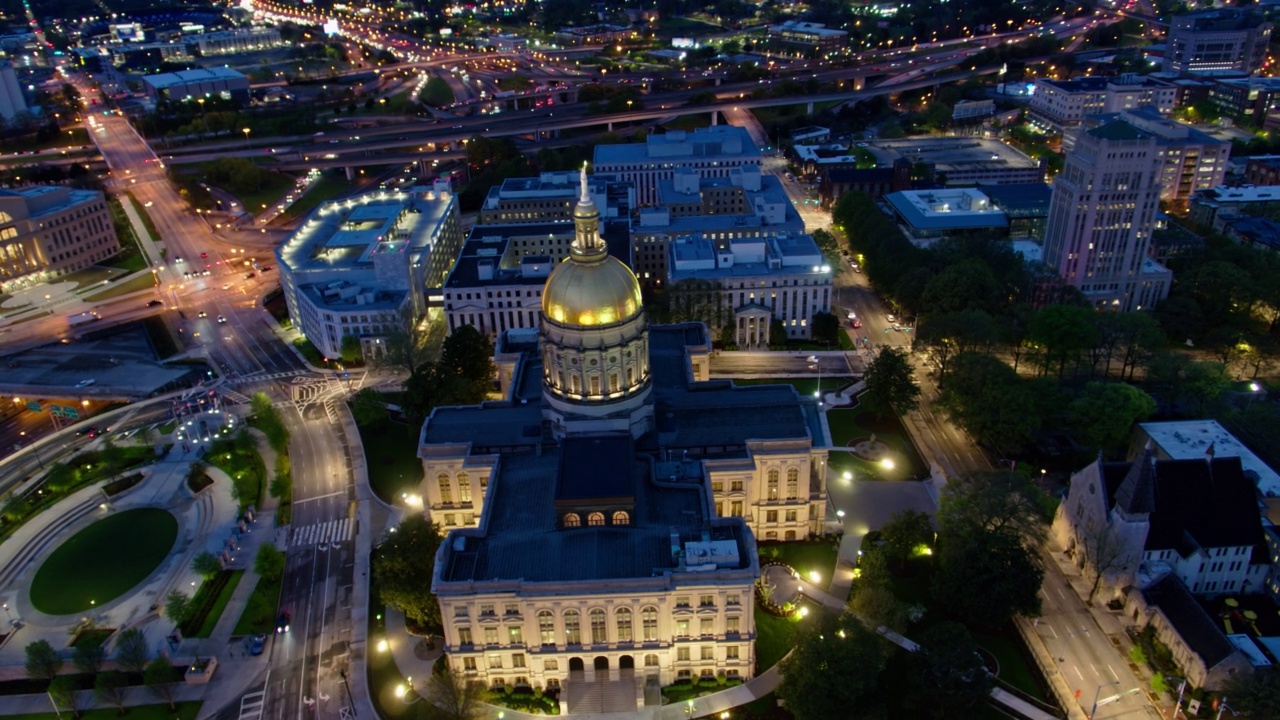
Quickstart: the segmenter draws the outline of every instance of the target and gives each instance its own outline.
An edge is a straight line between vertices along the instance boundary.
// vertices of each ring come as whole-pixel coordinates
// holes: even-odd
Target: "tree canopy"
[[[804,631],[797,640],[795,649],[781,664],[782,680],[777,692],[786,699],[787,709],[799,720],[814,720],[831,717],[832,708],[862,708],[864,717],[883,703],[878,691],[879,674],[885,663],[884,649],[879,638],[848,612],[835,617],[827,613],[819,613],[815,623]]]
[[[883,347],[872,362],[867,365],[864,377],[867,389],[877,401],[900,415],[909,412],[917,407],[920,391],[914,379],[914,372],[906,351],[895,347]]]
[[[440,608],[431,588],[436,552],[442,540],[438,526],[415,513],[403,520],[377,549],[373,561],[373,569],[384,601],[402,611],[419,626],[433,630],[441,628]]]
[[[439,361],[425,362],[417,367],[405,382],[404,412],[412,423],[420,423],[435,407],[476,404],[484,400],[491,390],[495,371],[492,360],[493,346],[489,338],[470,325],[462,325],[445,339]]]

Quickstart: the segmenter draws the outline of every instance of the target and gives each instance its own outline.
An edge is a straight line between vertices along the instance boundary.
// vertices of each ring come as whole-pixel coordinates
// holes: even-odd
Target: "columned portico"
[[[737,308],[734,313],[735,331],[735,343],[742,350],[767,349],[770,343],[770,329],[772,318],[772,312],[766,307],[756,303],[750,303]]]

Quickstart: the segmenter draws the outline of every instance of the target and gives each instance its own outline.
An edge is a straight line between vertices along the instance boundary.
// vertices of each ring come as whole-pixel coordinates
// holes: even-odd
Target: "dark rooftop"
[[[626,460],[634,455],[630,435],[601,436],[571,437],[564,440],[561,446],[561,461],[556,496],[556,500],[581,500],[628,497],[633,494],[634,477]]]
[[[1053,189],[1046,183],[1016,183],[1014,184],[990,185],[978,184],[978,190],[988,197],[993,205],[1010,217],[1047,217]]]
[[[1222,457],[1208,461],[1196,459],[1157,461],[1155,475],[1155,510],[1151,514],[1146,550],[1187,548],[1188,538],[1201,547],[1253,546],[1264,541],[1255,484],[1244,474],[1239,457]]]
[[[1189,648],[1203,659],[1207,668],[1213,668],[1237,650],[1226,637],[1213,620],[1176,576],[1170,573],[1142,592],[1148,604],[1157,606],[1187,644]]]
[[[1148,133],[1122,120],[1117,120],[1088,130],[1087,133],[1098,138],[1114,141],[1132,141],[1143,140],[1151,137]]]

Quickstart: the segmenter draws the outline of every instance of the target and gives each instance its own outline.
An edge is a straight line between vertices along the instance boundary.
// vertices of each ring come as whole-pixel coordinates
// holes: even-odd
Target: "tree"
[[[967,534],[945,531],[941,534],[939,561],[933,584],[933,594],[950,612],[967,623],[990,629],[999,628],[1017,614],[1036,616],[1040,610],[1039,590],[1042,584],[1044,572],[1036,557],[1023,543],[1021,538],[1011,533],[990,531]]]
[[[105,657],[105,649],[101,640],[94,638],[83,638],[74,645],[72,653],[72,662],[79,671],[86,674],[95,674],[100,670]]]
[[[61,675],[51,680],[47,691],[51,702],[56,709],[60,708],[70,712],[73,718],[79,718],[79,709],[77,704],[76,693],[78,688],[74,679],[68,675]]]
[[[939,405],[961,426],[980,443],[993,447],[1004,453],[1014,452],[1029,443],[1033,434],[1041,425],[1040,413],[1032,390],[1007,364],[995,357],[970,352],[958,355],[953,359],[951,373],[939,396]]]
[[[222,569],[222,564],[218,557],[209,551],[204,551],[197,555],[192,562],[192,570],[206,580],[210,579],[217,575]]]
[[[473,405],[485,400],[492,388],[495,369],[492,361],[493,347],[489,338],[470,325],[463,325],[445,339],[440,358],[437,362],[425,362],[413,371],[404,384],[406,396],[402,406],[412,422],[421,422],[433,408],[442,406]]]
[[[165,615],[173,622],[175,626],[180,626],[187,620],[192,610],[191,599],[188,595],[180,590],[174,589],[166,597],[164,605]]]
[[[1240,717],[1250,720],[1269,720],[1280,717],[1280,669],[1274,666],[1251,673],[1238,673],[1229,679],[1224,693],[1230,700],[1230,707]]]
[[[285,554],[268,543],[261,544],[256,553],[254,563],[254,571],[265,581],[274,583],[282,577],[285,564]]]
[[[144,683],[147,688],[154,696],[168,704],[171,711],[175,709],[176,691],[173,682],[174,670],[167,659],[160,657],[156,657],[147,664],[144,670]]]
[[[813,340],[818,343],[825,343],[829,345],[837,343],[840,330],[840,323],[834,314],[826,312],[818,312],[812,317],[811,330]]]
[[[906,674],[913,686],[904,695],[910,709],[936,720],[963,720],[981,715],[981,710],[993,686],[992,676],[983,662],[972,636],[964,626],[953,622],[943,622],[926,629],[919,635],[920,650],[910,654],[908,660],[910,671]]]
[[[1148,418],[1156,409],[1155,400],[1143,390],[1123,383],[1089,382],[1080,397],[1072,401],[1068,409],[1068,414],[1079,438],[1090,448],[1102,452],[1109,453],[1121,448],[1128,440],[1133,425]]]
[[[884,543],[882,549],[890,559],[898,563],[904,563],[915,549],[922,545],[928,546],[932,544],[935,534],[931,517],[926,513],[908,509],[893,513],[886,524],[880,529],[880,536]]]
[[[428,684],[429,694],[435,706],[433,715],[444,720],[475,720],[483,716],[483,708],[487,693],[482,683],[471,681],[462,676],[455,675],[446,665],[443,671],[432,676]]]
[[[1109,572],[1127,570],[1130,560],[1127,545],[1112,524],[1106,523],[1093,527],[1081,527],[1075,551],[1083,554],[1085,572],[1091,584],[1088,601],[1092,602],[1101,585],[1102,581]]]
[[[387,411],[386,404],[379,393],[371,387],[365,387],[356,393],[352,406],[353,414],[358,425],[362,427],[379,428],[384,425],[387,419]]]
[[[984,534],[998,534],[1010,536],[1019,542],[1034,543],[1042,537],[1044,525],[1048,520],[1044,493],[1027,479],[1015,473],[999,471],[974,473],[951,479],[943,492],[937,516],[940,534],[944,533],[949,537],[967,536],[972,537]]]
[[[857,584],[849,601],[849,610],[873,627],[886,627],[895,631],[901,631],[906,628],[908,616],[905,605],[898,599],[890,588],[879,585],[867,585]]]
[[[1083,351],[1097,344],[1097,332],[1093,310],[1083,307],[1056,304],[1046,306],[1032,318],[1029,328],[1029,338],[1042,349],[1040,355],[1042,374],[1046,374],[1056,362],[1060,379],[1064,374],[1066,365],[1078,361]]]
[[[149,658],[149,647],[144,633],[139,628],[130,628],[120,633],[115,642],[115,657],[117,666],[128,673],[136,674],[142,672]]]
[[[98,674],[95,679],[94,690],[95,696],[102,702],[116,707],[121,715],[125,714],[125,687],[128,680],[122,674],[116,671],[107,671]]]
[[[991,313],[1000,309],[1006,294],[1000,282],[987,264],[978,258],[967,258],[946,267],[929,281],[921,297],[921,312],[943,314],[968,310],[978,310]]]
[[[936,315],[927,315],[916,327],[916,344],[929,349],[939,368],[939,378],[945,378],[949,361],[954,355],[977,350],[995,344],[999,335],[994,319],[982,310],[966,310]]]
[[[405,305],[397,311],[396,320],[383,339],[383,345],[385,352],[377,357],[377,364],[384,367],[389,367],[409,375],[428,359],[428,339],[430,334],[428,326],[416,317],[411,305]]]
[[[438,602],[430,590],[436,552],[441,542],[438,526],[416,514],[405,519],[376,551],[373,561],[373,569],[385,602],[401,610],[418,625],[430,629],[437,629],[442,626]]]
[[[880,639],[848,612],[836,617],[823,613],[814,624],[801,633],[794,650],[780,664],[782,679],[778,689],[780,695],[785,698],[788,711],[798,720],[817,720],[831,717],[832,708],[859,709],[864,716],[873,715],[872,709],[879,706],[881,701],[878,690],[878,677],[886,662]]]
[[[340,344],[340,354],[341,358],[344,363],[354,363],[360,361],[363,356],[361,341],[358,335],[348,334],[342,337]]]
[[[864,377],[868,391],[874,394],[877,401],[892,409],[895,413],[902,415],[918,407],[919,389],[914,380],[912,367],[905,351],[894,347],[884,347],[873,361],[867,366]]]
[[[290,433],[279,411],[274,405],[271,399],[266,393],[258,392],[251,399],[252,422],[267,438],[269,444],[276,453],[281,454],[287,452],[290,438]]]
[[[25,661],[24,666],[27,674],[31,679],[49,681],[57,677],[64,664],[60,654],[45,640],[38,640],[28,644],[25,648]]]

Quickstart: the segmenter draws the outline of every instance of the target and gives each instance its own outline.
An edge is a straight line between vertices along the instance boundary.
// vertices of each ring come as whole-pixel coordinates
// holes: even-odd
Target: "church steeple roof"
[[[1155,510],[1156,459],[1152,445],[1148,443],[1142,454],[1133,464],[1115,492],[1115,508],[1128,515],[1149,514]]]

